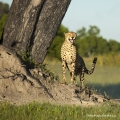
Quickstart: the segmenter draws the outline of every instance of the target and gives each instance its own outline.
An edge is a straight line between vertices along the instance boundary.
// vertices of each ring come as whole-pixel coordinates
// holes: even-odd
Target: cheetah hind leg
[[[79,89],[84,90],[85,89],[84,80],[84,68],[83,66],[82,71],[80,75],[80,78],[81,88]]]

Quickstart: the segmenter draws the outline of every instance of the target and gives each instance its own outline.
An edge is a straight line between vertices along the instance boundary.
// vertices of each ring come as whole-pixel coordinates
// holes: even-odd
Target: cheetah
[[[75,82],[75,78],[78,74],[79,75],[81,84],[81,88],[82,88],[86,87],[84,85],[84,73],[88,74],[89,75],[93,73],[95,67],[96,61],[97,63],[97,59],[96,57],[94,58],[91,70],[88,70],[85,65],[83,58],[80,56],[79,55],[76,50],[75,41],[77,36],[75,32],[67,32],[69,33],[64,33],[65,37],[65,40],[63,44],[62,43],[61,51],[62,67],[62,73],[63,81],[62,83],[66,84],[66,75],[65,77],[66,70],[66,66],[70,72],[71,78],[71,83],[74,84]]]

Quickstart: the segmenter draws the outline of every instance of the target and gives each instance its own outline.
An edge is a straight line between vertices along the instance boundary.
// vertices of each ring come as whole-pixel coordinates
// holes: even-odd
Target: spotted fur
[[[76,47],[74,43],[76,38],[76,33],[72,32],[67,32],[69,33],[65,33],[65,40],[63,44],[62,43],[61,51],[62,67],[63,83],[66,83],[66,66],[69,69],[71,77],[71,83],[75,83],[75,78],[78,74],[80,76],[81,86],[83,89],[84,87],[84,73],[88,74],[92,74],[94,70],[96,62],[97,62],[97,58],[94,58],[91,70],[88,70],[85,65],[83,58],[80,56],[79,55],[76,51]]]

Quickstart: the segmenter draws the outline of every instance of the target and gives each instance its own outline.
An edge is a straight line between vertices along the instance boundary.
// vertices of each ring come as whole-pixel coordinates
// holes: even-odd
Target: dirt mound
[[[26,66],[22,65],[22,62],[18,59],[14,53],[1,46],[0,47],[0,101],[7,101],[11,103],[18,104],[23,104],[34,101],[43,102],[47,102],[59,104],[68,104],[73,105],[71,104],[82,105],[96,105],[109,100],[104,97],[104,96],[97,94],[96,94],[94,90],[87,88],[86,89],[81,91],[79,86],[73,85],[68,85],[60,84],[58,81],[54,80],[53,81],[55,82],[51,82],[49,74],[46,75],[46,74],[41,71],[41,69],[38,69],[26,70]]]

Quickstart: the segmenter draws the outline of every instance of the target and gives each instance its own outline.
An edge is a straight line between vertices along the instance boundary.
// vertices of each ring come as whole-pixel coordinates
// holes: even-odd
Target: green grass
[[[71,106],[65,105],[66,106],[56,105],[52,105],[48,103],[40,103],[32,102],[32,103],[25,105],[23,105],[17,106],[6,103],[0,103],[0,120],[81,120],[99,120],[97,119],[104,120],[108,120],[106,119],[113,120],[119,120],[120,118],[120,106],[115,104],[109,103],[106,104],[102,106],[86,107],[74,106],[76,105]]]

